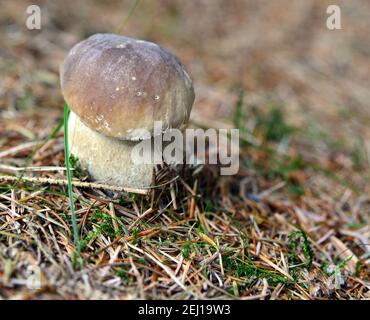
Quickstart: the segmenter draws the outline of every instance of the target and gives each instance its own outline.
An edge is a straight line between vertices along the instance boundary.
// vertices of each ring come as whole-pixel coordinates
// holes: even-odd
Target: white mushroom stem
[[[134,164],[131,158],[131,152],[138,141],[133,141],[121,140],[105,136],[91,129],[84,125],[76,114],[71,111],[68,124],[69,150],[71,154],[78,158],[79,163],[89,174],[92,179],[97,182],[111,185],[115,185],[124,187],[139,188],[150,187],[153,183],[153,164]]]

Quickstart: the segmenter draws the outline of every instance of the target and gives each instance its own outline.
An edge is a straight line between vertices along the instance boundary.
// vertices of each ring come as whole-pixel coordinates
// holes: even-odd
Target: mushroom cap
[[[135,140],[146,139],[161,133],[154,130],[154,121],[162,121],[162,131],[172,128],[183,128],[188,121],[195,96],[192,81],[184,67],[177,57],[165,49],[153,43],[112,34],[96,34],[77,44],[70,50],[61,67],[61,85],[63,96],[70,107],[79,117],[86,126],[104,135],[124,140]]]

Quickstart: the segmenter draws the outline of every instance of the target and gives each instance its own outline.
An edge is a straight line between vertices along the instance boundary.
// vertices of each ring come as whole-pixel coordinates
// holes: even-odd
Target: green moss
[[[72,154],[71,154],[69,158],[69,160],[71,168],[73,168],[72,173],[73,176],[77,178],[82,178],[87,176],[87,174],[80,164],[79,160],[80,159]]]
[[[290,136],[295,130],[293,127],[289,126],[286,122],[284,113],[281,107],[277,107],[273,106],[269,111],[267,115],[263,115],[261,114],[257,115],[257,128],[261,129],[265,134],[266,140],[271,141],[280,141],[288,136]]]
[[[249,259],[245,260],[241,260],[240,258],[229,256],[224,256],[223,259],[223,264],[226,271],[230,274],[239,278],[244,278],[246,286],[250,285],[259,279],[265,278],[269,285],[275,286],[280,283],[286,284],[290,284],[293,282],[286,277],[273,271],[263,269],[258,267]]]
[[[305,267],[309,268],[312,266],[313,256],[313,251],[310,243],[307,236],[303,231],[299,230],[291,233],[289,236],[290,243],[289,244],[290,251],[288,256],[291,263],[294,264],[298,264],[302,262],[299,257],[301,251],[306,259],[304,262]]]

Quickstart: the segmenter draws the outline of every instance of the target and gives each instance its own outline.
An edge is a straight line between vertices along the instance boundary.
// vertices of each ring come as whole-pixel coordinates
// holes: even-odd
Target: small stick
[[[33,142],[28,142],[14,147],[1,152],[0,153],[0,158],[3,158],[8,156],[17,154],[18,152],[38,146],[42,144],[42,141],[31,141]]]
[[[5,171],[15,172],[22,171],[32,171],[36,172],[49,171],[65,171],[66,169],[65,167],[51,166],[47,166],[23,167],[16,167],[3,164],[0,164],[0,170]]]
[[[87,182],[77,181],[72,181],[72,185],[77,187],[97,189],[104,189],[112,191],[134,193],[146,195],[149,193],[149,189],[144,189],[130,188],[115,186],[104,184]],[[68,181],[65,179],[42,178],[40,177],[24,177],[20,178],[13,176],[0,175],[0,182],[4,181],[11,182],[17,182],[21,181],[34,183],[37,184],[47,184],[64,186],[68,186]]]

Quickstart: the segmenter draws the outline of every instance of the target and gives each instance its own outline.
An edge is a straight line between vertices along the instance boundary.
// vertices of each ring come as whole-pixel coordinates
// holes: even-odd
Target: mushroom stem
[[[133,141],[121,140],[103,135],[87,127],[74,112],[70,112],[68,125],[69,135],[69,142],[70,154],[72,154],[78,159],[79,165],[87,171],[92,179],[97,182],[112,185],[134,188],[139,188],[150,187],[153,182],[153,164],[134,164],[131,158],[131,153],[136,144],[141,141]]]

